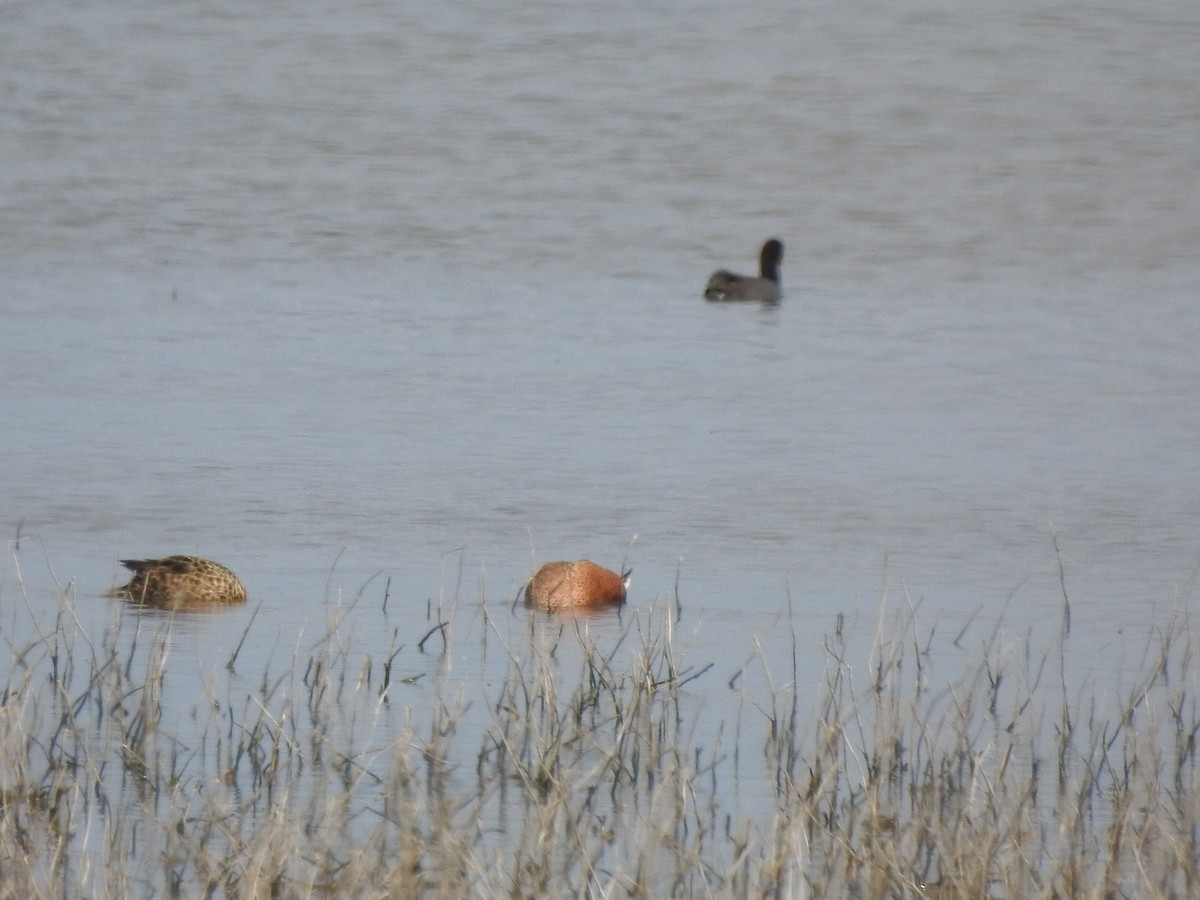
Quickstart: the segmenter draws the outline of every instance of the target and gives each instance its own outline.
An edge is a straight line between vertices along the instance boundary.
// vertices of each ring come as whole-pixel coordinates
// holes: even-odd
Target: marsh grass
[[[923,897],[1168,898],[1200,895],[1195,640],[1182,614],[1155,629],[1130,685],[1120,695],[1070,683],[1066,618],[1049,646],[975,623],[952,636],[924,628],[913,603],[885,604],[866,658],[840,617],[825,640],[821,683],[797,684],[802,647],[792,627],[791,657],[752,659],[764,678],[721,685],[708,665],[683,665],[675,632],[679,607],[627,610],[616,639],[596,640],[587,621],[485,606],[480,652],[504,654],[506,677],[482,685],[457,675],[443,658],[462,608],[427,607],[421,650],[394,637],[383,659],[358,651],[345,623],[365,595],[334,611],[314,641],[249,673],[240,642],[189,718],[174,716],[163,700],[172,672],[171,616],[118,616],[94,641],[78,623],[72,589],[61,589],[50,624],[14,625],[34,605],[19,579],[2,628],[7,664],[0,704],[0,894],[6,897],[228,896],[233,897]],[[751,811],[728,786],[754,768],[768,797]],[[408,653],[429,663],[419,676],[399,677]],[[378,611],[387,617],[388,584]]]

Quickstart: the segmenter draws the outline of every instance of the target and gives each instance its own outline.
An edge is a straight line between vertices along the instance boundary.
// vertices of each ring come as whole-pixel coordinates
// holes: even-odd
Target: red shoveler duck
[[[548,611],[615,606],[625,603],[630,572],[621,575],[587,560],[573,562],[561,561],[550,562],[541,566],[527,584],[525,595],[526,604]]]

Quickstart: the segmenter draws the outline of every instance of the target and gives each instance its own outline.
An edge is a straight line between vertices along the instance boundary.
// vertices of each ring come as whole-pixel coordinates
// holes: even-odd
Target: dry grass
[[[506,656],[507,678],[477,688],[433,665],[435,707],[417,714],[396,700],[398,644],[383,662],[357,654],[335,614],[323,636],[285,662],[205,686],[204,716],[184,733],[166,729],[163,698],[170,672],[170,617],[144,618],[89,641],[73,615],[74,599],[64,590],[55,622],[19,646],[1,625],[8,661],[0,704],[0,895],[7,897],[229,896],[234,897],[915,897],[1174,898],[1200,895],[1195,642],[1185,619],[1165,622],[1149,647],[1136,684],[1113,702],[1067,685],[1067,618],[1053,647],[1038,651],[1029,637],[1007,641],[999,630],[936,643],[909,606],[882,615],[869,660],[853,659],[841,620],[827,639],[824,683],[796,685],[796,639],[791,660],[759,659],[773,685],[761,696],[743,696],[721,741],[705,746],[694,724],[714,712],[699,669],[680,669],[676,659],[673,608],[628,615],[622,636],[603,648],[576,619],[555,626],[523,610],[490,613],[519,616],[526,627],[504,632],[489,618],[483,639]],[[750,817],[730,807],[727,781],[733,766],[755,766],[775,794],[765,813]],[[955,675],[935,670],[940,647],[967,647],[973,661]],[[454,621],[430,610],[428,655]],[[748,749],[736,721],[761,721],[763,740]]]

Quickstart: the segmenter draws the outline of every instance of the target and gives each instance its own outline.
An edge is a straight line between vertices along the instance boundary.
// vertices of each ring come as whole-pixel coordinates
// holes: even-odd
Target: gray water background
[[[0,575],[0,622],[9,648],[22,646],[24,616],[48,621],[66,589],[85,630],[101,629],[117,612],[102,592],[125,577],[117,559],[189,552],[226,562],[250,587],[250,608],[176,622],[172,690],[191,703],[258,610],[241,655],[243,672],[311,639],[349,603],[352,651],[383,658],[398,628],[401,674],[430,668],[413,646],[443,604],[460,623],[449,654],[467,681],[500,677],[507,656],[477,657],[482,610],[519,634],[527,613],[507,607],[537,561],[583,557],[634,570],[628,611],[586,624],[601,639],[655,609],[678,606],[680,656],[713,671],[690,685],[697,708],[729,709],[729,679],[758,655],[787,675],[792,632],[814,691],[824,661],[822,638],[841,612],[869,639],[879,608],[914,603],[924,627],[991,623],[1053,641],[1069,593],[1076,683],[1115,693],[1170,610],[1193,607],[1200,550],[1200,5],[1015,2],[987,9],[944,3],[346,3],[333,7],[226,2],[18,3],[0,5],[0,514],[10,549]],[[788,244],[781,306],[708,306],[699,295],[712,268],[752,269],[760,242],[776,234]]]

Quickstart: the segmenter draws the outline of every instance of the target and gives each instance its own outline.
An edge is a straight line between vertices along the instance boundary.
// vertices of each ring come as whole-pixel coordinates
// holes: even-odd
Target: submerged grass
[[[1200,780],[1197,775],[1196,643],[1185,616],[1162,623],[1126,695],[1113,698],[1067,684],[1067,618],[1051,648],[970,628],[948,640],[923,631],[911,604],[882,611],[868,660],[857,660],[840,617],[826,639],[822,683],[799,685],[795,627],[790,660],[759,658],[767,686],[760,695],[744,692],[716,729],[695,726],[713,710],[689,687],[708,667],[680,667],[674,631],[679,606],[629,615],[619,638],[602,648],[580,619],[555,620],[515,610],[526,627],[505,631],[488,617],[482,639],[505,655],[505,678],[475,686],[435,664],[421,709],[396,701],[398,640],[381,663],[356,652],[337,614],[310,647],[247,677],[233,675],[240,643],[228,661],[229,678],[206,686],[200,714],[182,730],[163,707],[171,657],[170,618],[139,618],[133,630],[113,626],[93,642],[78,623],[69,588],[58,597],[58,616],[19,645],[2,627],[8,662],[0,700],[0,897],[228,896],[233,897],[915,897],[1174,898],[1200,895]],[[729,779],[753,766],[774,800],[751,814],[730,800]],[[436,654],[456,613],[430,609],[426,653]],[[977,643],[962,672],[938,671],[939,653]]]

